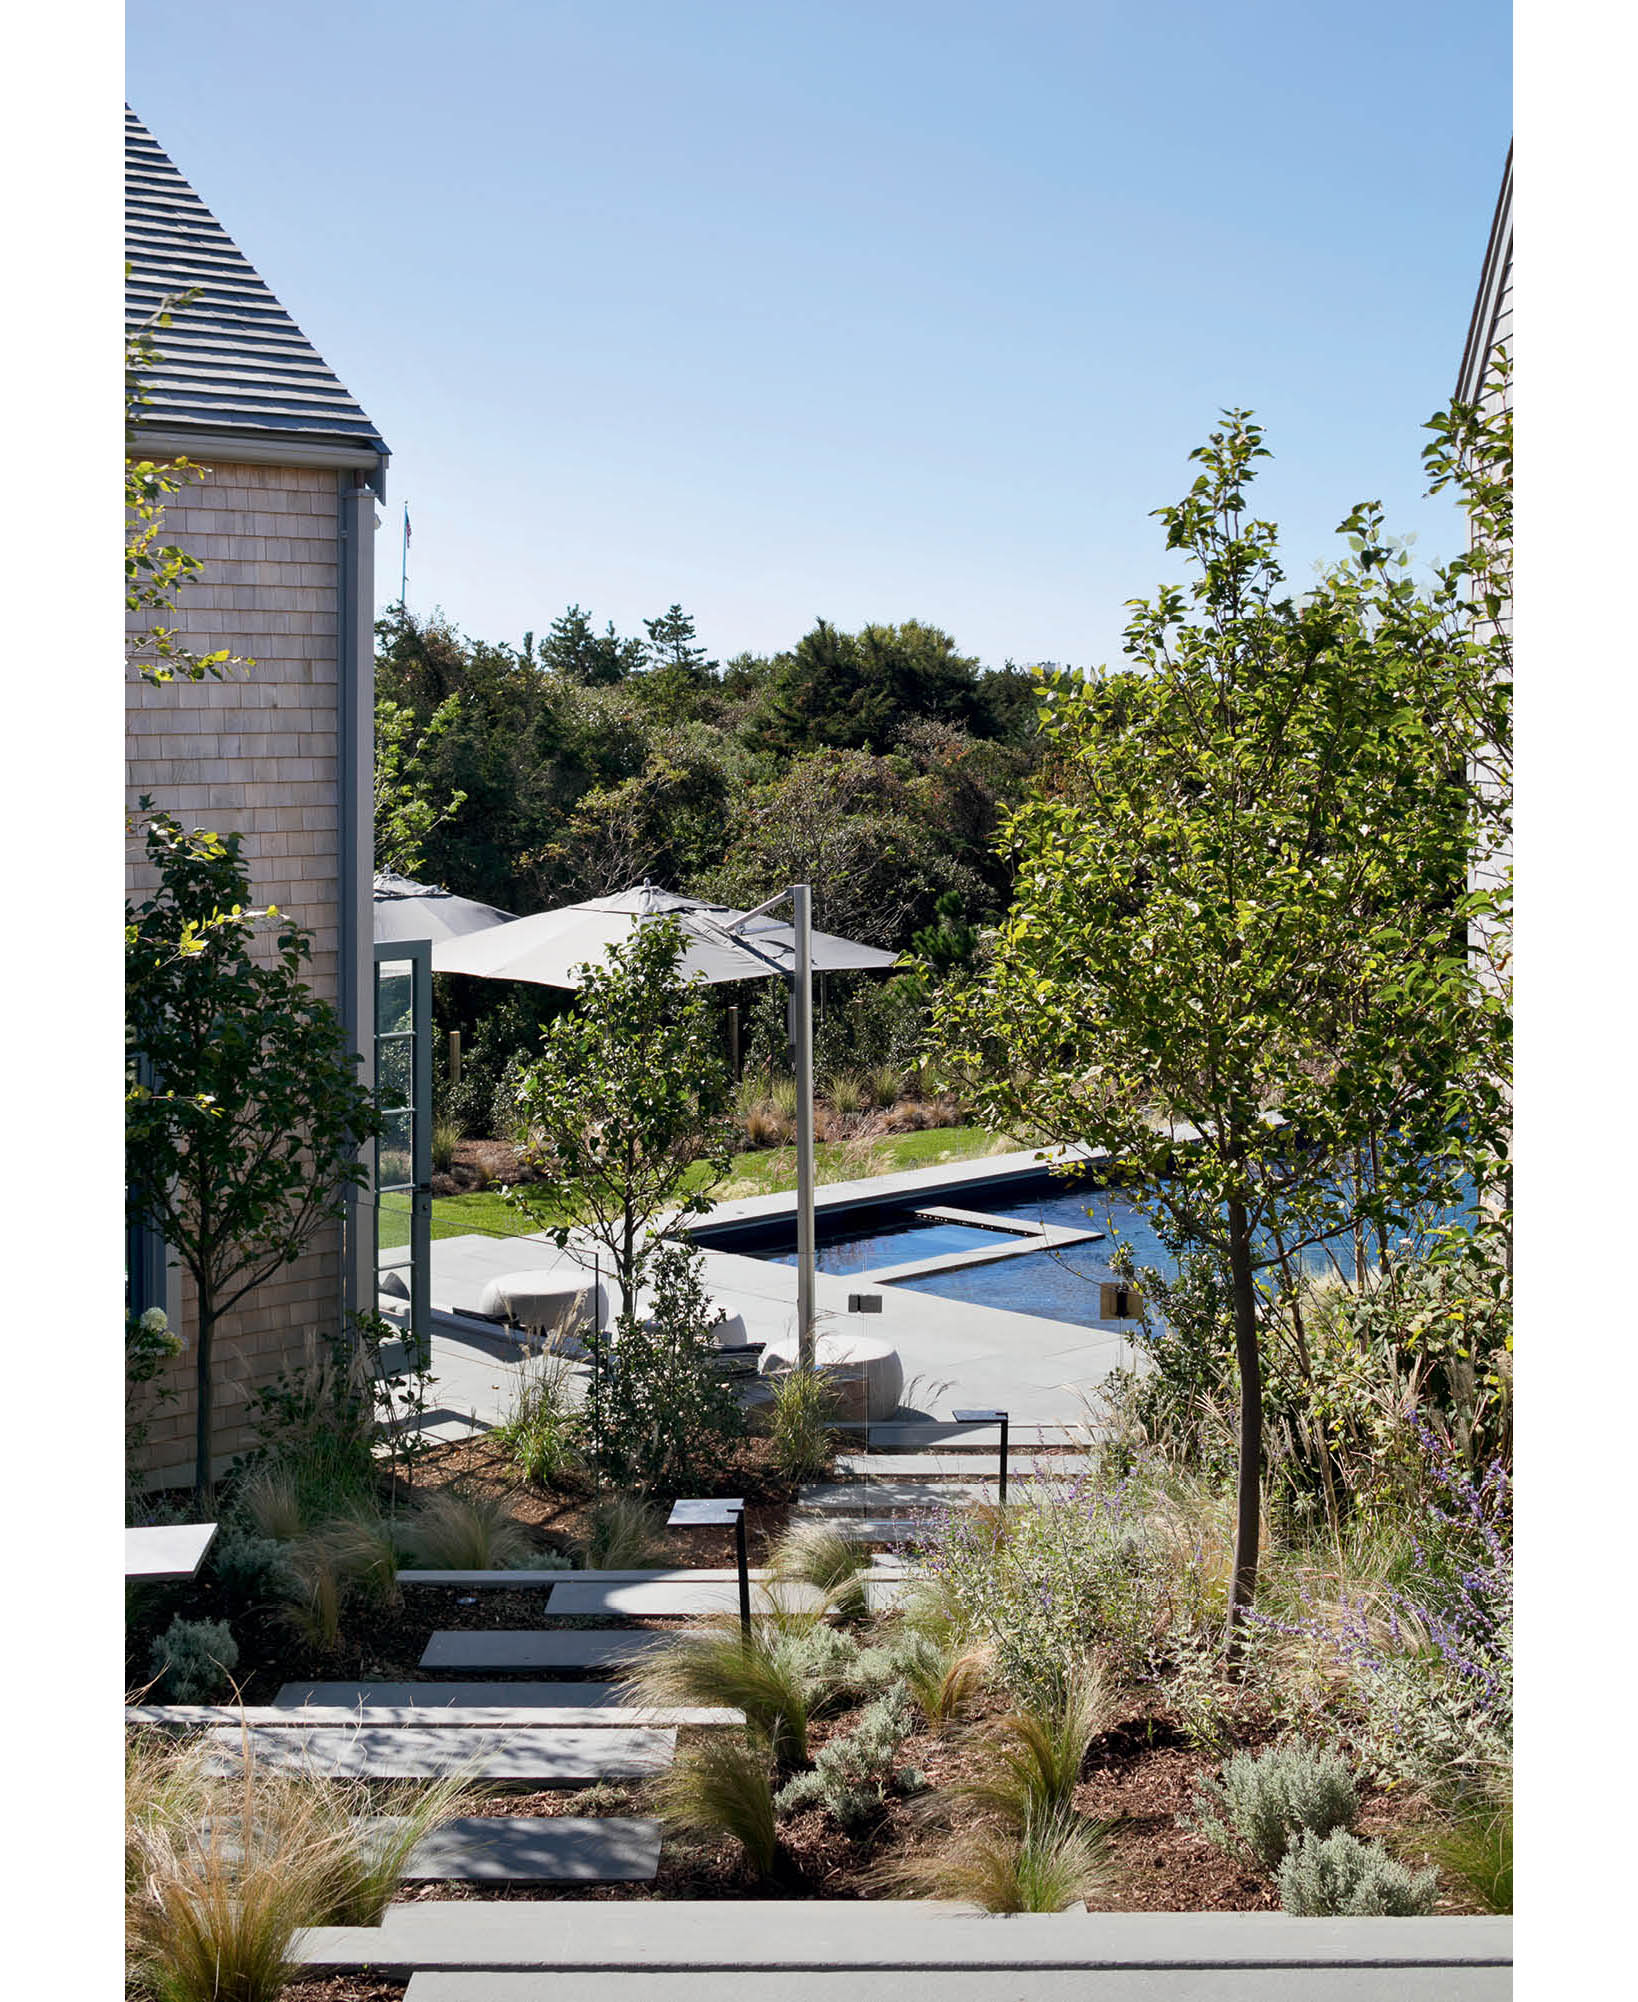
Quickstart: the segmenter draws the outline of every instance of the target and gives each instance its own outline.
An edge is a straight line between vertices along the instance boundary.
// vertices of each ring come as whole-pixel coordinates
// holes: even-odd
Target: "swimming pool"
[[[834,1231],[820,1230],[815,1260],[818,1271],[847,1276],[1016,1242],[1016,1235],[999,1227],[993,1229],[952,1222],[922,1220],[912,1214],[899,1220],[887,1219],[862,1233],[856,1219],[844,1219]],[[757,1253],[772,1262],[794,1266],[797,1254],[793,1244],[789,1249]]]
[[[851,1210],[821,1223],[816,1263],[822,1272],[858,1277],[946,1256],[957,1261],[945,1269],[881,1282],[918,1293],[1018,1312],[1080,1327],[1100,1324],[1100,1285],[1116,1277],[1111,1261],[1120,1247],[1129,1248],[1134,1263],[1172,1277],[1178,1265],[1149,1220],[1121,1187],[1046,1175],[987,1189],[966,1184],[944,1195],[969,1215],[993,1219],[992,1229],[976,1223],[936,1220],[917,1211],[938,1208],[939,1194],[921,1191],[913,1204]],[[700,1242],[794,1266],[794,1221],[787,1216],[774,1222],[700,1229]],[[1023,1231],[1036,1232],[1043,1226],[1103,1232],[1101,1239],[1032,1250],[1014,1250]],[[1331,1261],[1324,1247],[1314,1246],[1299,1258],[1309,1270],[1324,1271]],[[972,1252],[994,1248],[995,1257],[972,1261]],[[1433,1220],[1450,1221],[1463,1212],[1455,1208]]]

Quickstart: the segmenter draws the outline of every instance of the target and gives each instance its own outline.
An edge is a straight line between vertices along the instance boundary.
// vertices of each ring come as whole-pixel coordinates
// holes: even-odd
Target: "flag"
[[[404,510],[403,536],[406,548],[410,543],[411,539],[411,526],[409,513],[406,502]]]

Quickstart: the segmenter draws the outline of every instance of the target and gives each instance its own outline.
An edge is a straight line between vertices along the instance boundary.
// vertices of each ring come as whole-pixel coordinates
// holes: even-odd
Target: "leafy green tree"
[[[769,744],[789,754],[826,746],[886,753],[907,721],[929,719],[982,731],[991,713],[979,661],[959,653],[952,637],[938,628],[911,620],[899,625],[872,624],[851,635],[820,619],[790,652],[776,656],[769,671],[760,733]]]
[[[584,686],[600,686],[616,683],[644,667],[646,655],[642,641],[619,638],[611,621],[602,635],[595,632],[588,616],[574,603],[553,623],[540,650],[541,663],[550,671]]]
[[[736,1130],[725,1116],[732,1091],[708,988],[680,978],[684,939],[674,919],[655,919],[609,949],[604,964],[586,968],[576,1009],[547,1025],[538,1061],[523,1075],[518,1094],[519,1111],[530,1132],[525,1157],[539,1179],[508,1191],[511,1203],[564,1246],[575,1228],[587,1232],[608,1253],[625,1312],[630,1312],[662,1225],[711,1207],[704,1187],[727,1171]]]
[[[465,802],[466,794],[457,788],[440,805],[428,778],[427,765],[436,744],[456,727],[460,713],[460,694],[452,692],[433,712],[424,729],[417,731],[414,712],[387,697],[378,697],[375,709],[374,816],[376,869],[414,878],[423,866],[426,840],[449,821]]]
[[[1464,752],[1475,660],[1406,616],[1402,643],[1384,637],[1348,589],[1327,586],[1299,603],[1283,593],[1273,525],[1247,517],[1247,491],[1265,446],[1248,414],[1236,411],[1194,456],[1203,468],[1186,498],[1161,512],[1169,547],[1192,563],[1195,582],[1135,603],[1125,643],[1141,674],[1045,677],[1045,730],[1053,779],[1010,822],[1018,889],[986,968],[940,1002],[939,1034],[988,1118],[1106,1147],[1176,1249],[1209,1252],[1227,1277],[1239,1384],[1237,1514],[1229,1641],[1252,1601],[1257,1576],[1262,1424],[1258,1273],[1367,1219],[1387,1233],[1416,1201],[1455,1194],[1465,1131],[1489,1115],[1475,982],[1462,942],[1451,866],[1470,830]],[[1338,1175],[1368,1145],[1377,1150],[1367,1179]]]
[[[162,1233],[193,1279],[197,1301],[195,1481],[201,1496],[211,1487],[214,1341],[220,1319],[281,1266],[295,1261],[321,1228],[342,1216],[346,1190],[368,1180],[356,1150],[381,1127],[371,1096],[360,1081],[338,1016],[301,978],[311,943],[299,926],[282,922],[271,959],[255,949],[259,912],[253,910],[238,836],[186,831],[169,815],[153,814],[146,827],[146,854],[159,879],[156,891],[127,916],[126,1011],[128,1054],[142,1066],[127,1099],[127,1190],[133,1219]]]

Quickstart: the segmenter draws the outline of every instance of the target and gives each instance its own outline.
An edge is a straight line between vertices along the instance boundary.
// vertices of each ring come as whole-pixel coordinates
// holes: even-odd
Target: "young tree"
[[[518,1106],[530,1132],[528,1159],[540,1179],[508,1191],[511,1203],[565,1245],[576,1227],[590,1233],[609,1255],[624,1312],[631,1312],[661,1224],[711,1206],[701,1184],[727,1172],[735,1130],[724,1115],[732,1092],[716,1017],[703,984],[686,984],[678,974],[685,943],[675,919],[655,919],[609,949],[604,965],[585,968],[576,1008],[545,1028],[540,1056],[519,1085]]]
[[[668,669],[693,681],[703,680],[716,669],[717,663],[708,660],[705,647],[697,646],[695,620],[675,601],[665,613],[654,619],[643,622],[649,637],[649,652],[654,670]]]
[[[128,915],[126,986],[127,1046],[135,1077],[127,1098],[127,1188],[134,1219],[158,1230],[179,1254],[194,1283],[197,1303],[195,1481],[202,1497],[211,1488],[214,1339],[221,1318],[282,1265],[293,1262],[322,1226],[341,1217],[346,1189],[367,1181],[356,1149],[381,1129],[371,1096],[358,1080],[338,1016],[300,978],[311,947],[301,928],[282,922],[271,959],[252,951],[260,913],[249,908],[248,876],[236,836],[187,831],[165,814],[152,814],[146,828],[147,856],[160,877],[156,892]]]
[[[1125,646],[1143,672],[1046,677],[1044,721],[1056,778],[1011,819],[1018,888],[987,968],[940,1002],[940,1036],[990,1118],[1105,1147],[1177,1247],[1211,1253],[1228,1281],[1239,1383],[1237,1518],[1228,1641],[1253,1599],[1257,1572],[1262,1432],[1258,1271],[1369,1218],[1386,1233],[1416,1200],[1453,1195],[1464,1124],[1485,1110],[1474,1084],[1480,1017],[1460,926],[1461,857],[1472,828],[1461,743],[1473,661],[1437,639],[1410,649],[1384,639],[1345,589],[1327,586],[1299,603],[1282,593],[1274,526],[1246,517],[1247,489],[1265,447],[1248,413],[1234,412],[1195,457],[1204,467],[1188,496],[1160,516],[1197,580],[1135,603]],[[1377,1151],[1364,1181],[1336,1172],[1368,1145]]]

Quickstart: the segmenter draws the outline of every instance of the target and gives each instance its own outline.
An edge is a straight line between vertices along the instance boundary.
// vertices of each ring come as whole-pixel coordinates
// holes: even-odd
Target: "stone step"
[[[851,1479],[885,1478],[890,1480],[900,1477],[944,1483],[954,1479],[995,1480],[998,1476],[998,1456],[994,1454],[917,1454],[907,1451],[901,1454],[869,1453],[840,1455],[835,1462],[838,1474]],[[1009,1484],[1035,1471],[1052,1480],[1077,1479],[1089,1471],[1093,1463],[1087,1456],[1063,1454],[1037,1460],[1027,1454],[1009,1454]]]
[[[583,1707],[618,1711],[627,1698],[620,1684],[604,1681],[489,1682],[386,1681],[374,1682],[302,1682],[281,1685],[273,1701],[280,1710],[304,1705],[389,1707],[398,1709],[477,1708]]]
[[[436,1778],[464,1772],[475,1781],[526,1781],[541,1787],[583,1787],[602,1781],[653,1776],[672,1764],[676,1731],[649,1729],[509,1729],[450,1727],[254,1727],[244,1731],[230,1727],[212,1730],[209,1770],[222,1775],[240,1771],[246,1743],[255,1761],[268,1770],[303,1772],[322,1777],[371,1779]]]
[[[669,1729],[744,1725],[743,1712],[731,1709],[680,1707],[646,1708],[618,1700],[621,1693],[615,1685],[584,1685],[610,1694],[598,1702],[552,1705],[528,1703],[424,1704],[301,1703],[264,1706],[208,1705],[188,1706],[127,1706],[126,1723],[173,1729],[198,1729],[208,1727],[324,1727],[531,1728],[564,1729],[647,1727]],[[529,1685],[479,1685],[504,1691]],[[436,1691],[440,1685],[420,1685]]]
[[[424,1669],[523,1672],[563,1669],[582,1670],[620,1666],[663,1643],[664,1635],[636,1630],[602,1630],[572,1629],[545,1631],[532,1630],[440,1630],[432,1633],[418,1665]]]
[[[839,1421],[830,1427],[850,1444],[856,1440],[868,1450],[892,1448],[918,1450],[940,1445],[987,1447],[992,1453],[999,1450],[999,1427],[993,1424],[963,1424],[952,1421],[882,1421],[866,1425],[863,1421]],[[1025,1421],[1009,1425],[1009,1446],[1014,1450],[1044,1445],[1085,1447],[1097,1430],[1086,1425]]]
[[[462,1590],[552,1588],[568,1580],[591,1583],[626,1583],[738,1579],[736,1567],[704,1568],[679,1567],[668,1569],[603,1570],[425,1570],[408,1569],[399,1571],[396,1578],[401,1586],[457,1588]],[[752,1578],[767,1576],[766,1572],[753,1566]]]
[[[297,1942],[297,1955],[307,1967],[337,1972],[363,1966],[388,1979],[424,1969],[573,1971],[576,2002],[589,1976],[647,1970],[651,1975],[868,1970],[1082,1970],[1082,1996],[1107,1992],[1084,1975],[1093,1970],[1243,1970],[1262,1979],[1275,1968],[1301,1972],[1315,1998],[1337,1992],[1317,1979],[1350,1970],[1505,1968],[1511,1958],[1511,1922],[1489,1918],[1303,1920],[1276,1913],[1086,1913],[990,1917],[959,1906],[896,1900],[702,1901],[557,1899],[544,1903],[454,1901],[392,1904],[379,1927],[311,1928]],[[1202,2002],[1220,1992],[1208,1982],[1175,1993]],[[994,2002],[1036,1992],[1009,1984],[992,1986]],[[442,1996],[476,2002],[480,1991],[471,1986]]]
[[[989,1968],[781,1970],[777,2002],[1276,2002],[1512,2002],[1511,1968],[1447,1967],[1232,1968],[1188,1969],[1151,1966],[1099,1970],[1046,1968],[1030,1964],[1024,1986],[1015,1985],[1020,1971]],[[574,2002],[767,2002],[769,1983],[764,1971],[647,1971],[575,1973]],[[562,1974],[518,1971],[454,1972],[432,1970],[413,1975],[402,2002],[563,2002]]]
[[[778,2002],[999,2002],[1215,2002],[1512,2002],[1511,1968],[1340,1967],[1317,1972],[1299,1967],[1183,1969],[1151,1966],[1097,1970],[1044,1968],[1031,1964],[1023,1987],[1014,1985],[1021,1971],[990,1968],[785,1970],[779,1974]],[[764,2002],[769,1992],[765,1972],[646,1971],[576,1973],[574,2002]],[[561,1974],[511,1971],[460,1973],[432,1970],[414,1974],[402,2002],[562,2002]]]
[[[490,1884],[652,1882],[658,1871],[662,1832],[658,1821],[635,1818],[469,1816],[453,1818],[432,1830],[413,1850],[401,1874],[407,1882],[447,1881]],[[374,1817],[366,1825],[384,1832],[404,1824],[394,1817]]]
[[[894,1509],[929,1509],[946,1506],[995,1505],[999,1491],[994,1477],[981,1481],[923,1480],[902,1477],[894,1480],[842,1481],[807,1484],[798,1489],[798,1507],[813,1513],[879,1514]],[[1058,1482],[1031,1480],[1016,1470],[1009,1473],[1007,1503],[1048,1500],[1060,1491]]]
[[[714,1614],[734,1614],[740,1610],[738,1582],[616,1584],[610,1585],[582,1584],[573,1581],[557,1586],[546,1604],[550,1616],[653,1617],[701,1617]],[[753,1584],[750,1595],[752,1617],[768,1617],[780,1612],[815,1612],[824,1605],[826,1594],[811,1585],[793,1583],[773,1585]],[[866,1600],[872,1611],[893,1604],[901,1588],[898,1582],[863,1577]]]

